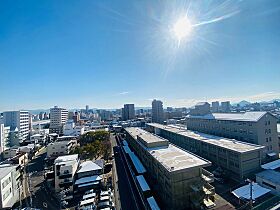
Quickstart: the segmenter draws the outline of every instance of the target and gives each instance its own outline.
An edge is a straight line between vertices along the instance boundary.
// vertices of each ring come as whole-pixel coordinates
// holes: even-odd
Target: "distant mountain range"
[[[235,106],[238,105],[241,107],[242,107],[252,104],[251,102],[244,100],[243,100],[238,103],[231,104]],[[258,103],[262,104],[266,104],[275,102],[276,101],[280,102],[280,99],[273,99],[273,100],[258,102]]]
[[[33,114],[39,114],[41,112],[45,112],[49,113],[49,109],[37,109],[33,110],[26,110]],[[251,104],[251,102],[244,100],[243,100],[238,103],[234,103],[231,105],[235,106],[239,104],[240,107],[243,107],[247,105]],[[273,99],[273,100],[258,102],[261,104],[274,103],[272,102],[276,101],[280,102],[280,99]],[[144,110],[151,109],[151,107],[135,107],[135,110],[144,109]],[[72,112],[74,111],[79,110],[82,110],[79,108],[73,108],[71,109],[68,110]],[[106,109],[104,110],[113,111],[117,109],[115,109]],[[98,108],[90,108],[90,110],[98,110]],[[82,109],[84,109],[83,107]],[[118,109],[120,109],[119,107]]]

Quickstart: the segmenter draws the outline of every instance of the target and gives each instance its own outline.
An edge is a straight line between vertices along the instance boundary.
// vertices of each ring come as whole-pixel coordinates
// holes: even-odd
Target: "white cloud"
[[[129,91],[125,91],[121,92],[116,94],[117,95],[126,95],[130,93]]]

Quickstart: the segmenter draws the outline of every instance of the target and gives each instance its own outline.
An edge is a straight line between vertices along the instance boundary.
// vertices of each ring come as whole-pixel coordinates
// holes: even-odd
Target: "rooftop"
[[[258,112],[253,112],[235,113],[213,113],[201,116],[199,116],[189,115],[188,118],[192,118],[209,119],[225,120],[242,121],[249,121],[256,122],[268,112],[260,111]]]
[[[231,139],[212,135],[199,132],[195,131],[188,130],[184,127],[174,126],[167,126],[155,123],[150,123],[148,125],[165,130],[194,139],[206,142],[206,143],[214,145],[230,150],[241,153],[248,152],[256,150],[260,150],[264,148],[264,146],[238,141],[234,139]]]
[[[261,172],[257,174],[256,173],[256,177],[259,177],[266,180],[276,184],[279,185],[280,185],[280,172],[278,172],[274,170],[265,170]]]
[[[2,165],[0,165],[0,180],[3,178],[7,175],[18,166],[15,165],[5,164]]]
[[[89,171],[102,170],[102,168],[98,165],[92,161],[86,161],[82,163],[81,163],[79,168],[77,172],[78,173],[88,172]]]
[[[276,169],[280,167],[280,159],[273,161],[262,165],[260,166],[264,169],[272,169],[272,170]]]
[[[129,127],[126,130],[129,132],[143,144],[147,147],[149,148],[159,146],[168,146],[169,141],[165,139],[158,136],[152,134],[144,130],[139,128]]]
[[[57,158],[56,158],[54,163],[57,164],[66,163],[64,162],[73,161],[78,161],[78,154],[73,154],[75,155],[70,155],[60,156]]]
[[[178,170],[188,169],[196,167],[206,167],[211,165],[211,162],[208,161],[204,159],[189,152],[179,148],[172,144],[168,144],[164,146],[156,147],[147,147],[141,142],[139,142],[143,147],[169,171],[180,171]],[[139,128],[131,128],[133,127],[126,129],[134,138],[136,141],[138,134],[139,136],[141,132],[142,133],[148,137],[148,136],[152,136],[154,142],[157,138],[159,142],[163,140],[159,137],[143,130]],[[166,142],[167,140],[164,139]]]
[[[238,198],[244,198],[248,200],[250,199],[250,183],[237,189],[231,192]],[[252,199],[254,200],[262,196],[271,191],[272,190],[270,190],[266,188],[262,187],[256,183],[253,183],[252,186]]]

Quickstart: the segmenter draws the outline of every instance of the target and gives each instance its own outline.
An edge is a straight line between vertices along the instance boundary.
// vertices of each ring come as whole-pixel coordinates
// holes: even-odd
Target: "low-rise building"
[[[92,161],[84,161],[86,162],[82,162],[79,166],[75,176],[74,191],[76,193],[82,194],[84,192],[91,189],[99,189],[102,178],[102,168],[98,165]]]
[[[210,203],[213,205],[215,204],[210,200],[215,193],[214,188],[209,183],[209,181],[213,181],[213,175],[202,168],[211,165],[211,162],[199,157],[172,144],[167,140],[143,130],[139,128],[125,128],[127,141],[144,165],[147,170],[146,178],[153,190],[156,191],[157,198],[165,209],[198,209],[202,206]]]
[[[262,112],[255,112],[233,113],[199,113],[191,114],[187,116],[186,121],[187,129],[204,133],[220,136],[227,138],[233,138],[240,141],[261,145],[266,147],[263,151],[262,156],[263,161],[270,161],[279,158],[279,144],[277,130],[277,117],[268,112]]]
[[[188,130],[184,127],[172,126],[174,125],[167,126],[159,124],[152,123],[147,125],[147,130],[167,139],[174,144],[178,146],[196,154],[202,157],[211,161],[215,165],[220,167],[230,174],[230,177],[237,180],[242,180],[247,177],[254,173],[259,171],[261,167],[261,163],[262,151],[264,148],[264,146],[238,141],[234,139],[230,139]]]
[[[75,155],[69,155],[61,156],[55,159],[54,164],[55,185],[55,191],[58,192],[65,189],[70,189],[70,192],[73,192],[73,179],[79,164],[79,160],[80,161],[77,154],[73,154]]]
[[[15,203],[19,200],[20,194],[22,192],[21,181],[20,182],[21,172],[20,167],[17,165],[3,164],[5,165],[0,165],[0,208],[3,209],[11,209]]]
[[[75,140],[72,140],[68,141],[58,141],[50,143],[47,146],[47,157],[57,157],[63,155],[68,155],[73,147],[77,144],[77,141]]]
[[[280,193],[280,172],[273,170],[265,170],[261,172],[256,174],[256,182],[261,186],[269,189],[273,192],[276,193]]]

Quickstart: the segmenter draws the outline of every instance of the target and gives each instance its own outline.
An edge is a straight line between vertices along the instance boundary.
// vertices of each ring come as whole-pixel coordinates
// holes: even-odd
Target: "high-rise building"
[[[212,102],[211,112],[212,111],[214,113],[219,112],[219,101],[214,101],[216,102]]]
[[[226,102],[221,102],[221,108],[220,106],[221,112],[226,112],[224,113],[230,112],[230,106],[231,106],[229,101],[224,101]]]
[[[12,131],[16,129],[16,128],[18,129],[19,137],[19,141],[22,141],[26,140],[29,134],[30,128],[29,130],[30,125],[29,112],[20,110],[21,111],[8,111],[3,113],[3,121],[5,126],[10,126],[10,130]]]
[[[125,120],[130,120],[135,118],[135,109],[134,104],[124,104],[124,108],[122,110],[122,119]]]
[[[63,127],[64,125],[68,119],[68,111],[66,109],[55,106],[55,107],[50,109],[50,132],[52,133],[63,134]]]
[[[158,100],[155,100],[155,98],[152,102],[152,122],[161,123],[163,123],[164,120],[163,105],[162,101]]]
[[[86,114],[90,113],[89,112],[89,105],[86,105]]]

